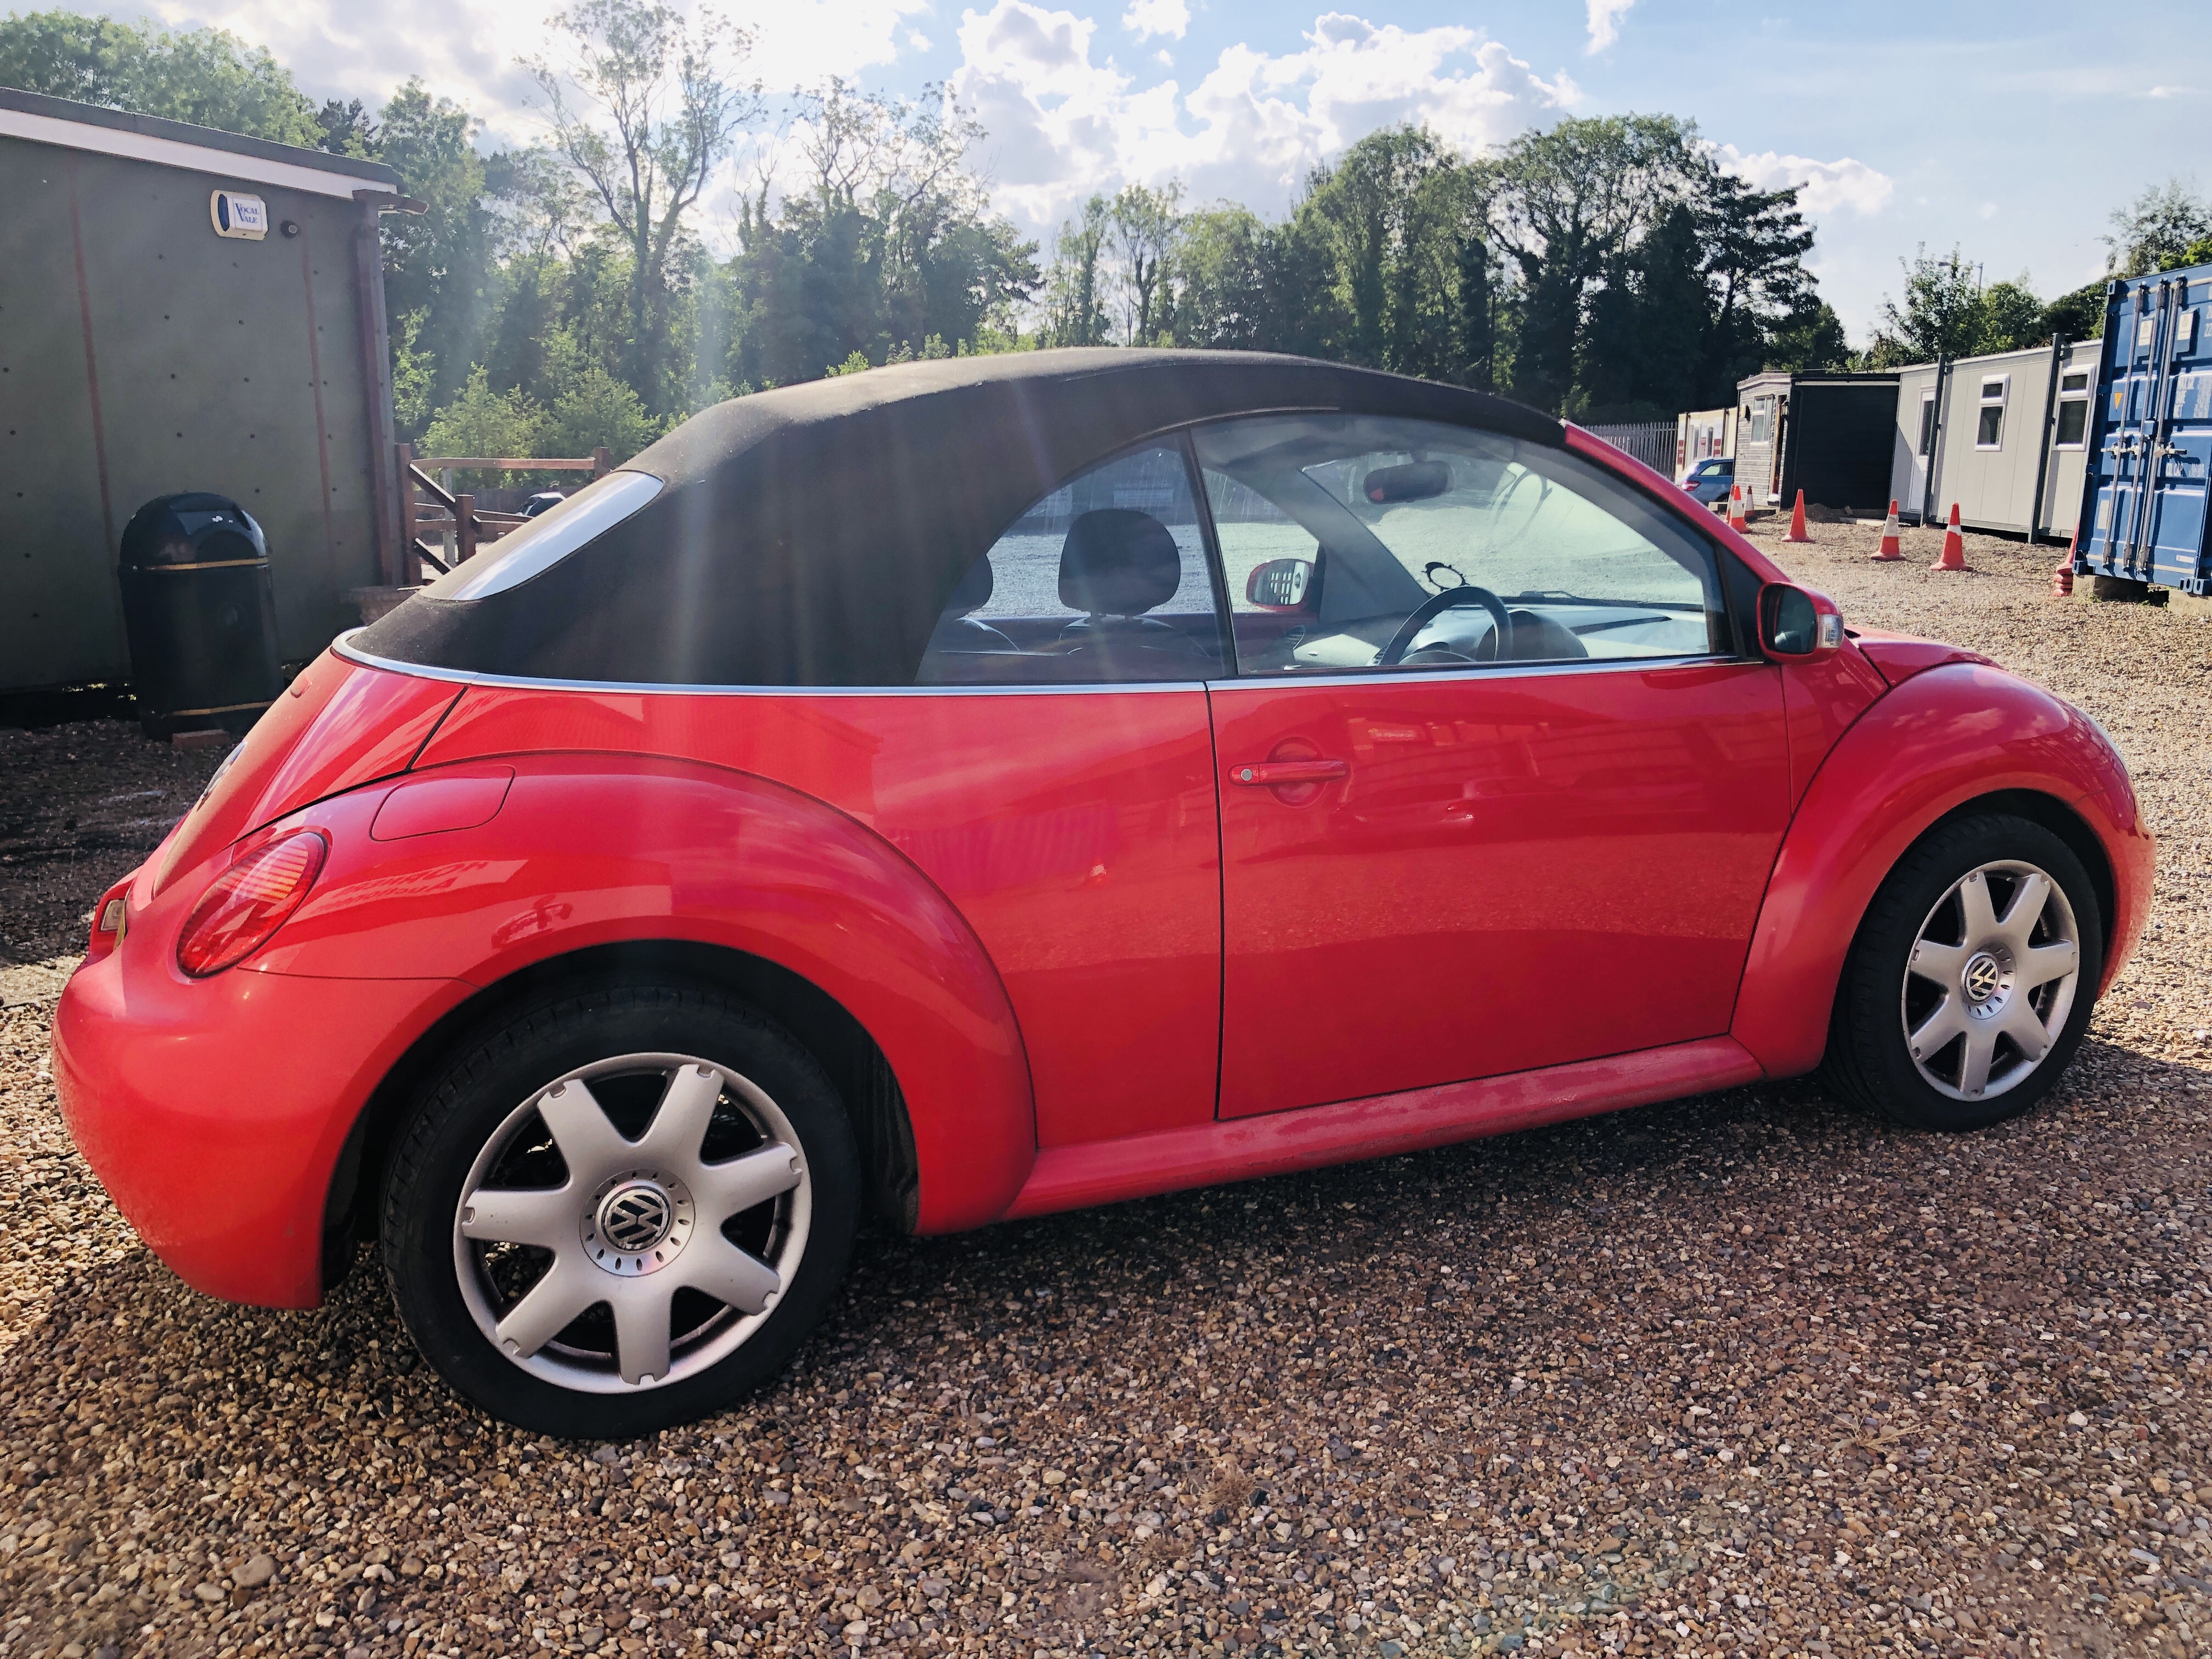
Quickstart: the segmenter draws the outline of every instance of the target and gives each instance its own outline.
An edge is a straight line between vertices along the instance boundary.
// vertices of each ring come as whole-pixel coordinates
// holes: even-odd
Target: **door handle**
[[[1339,780],[1349,775],[1349,763],[1340,759],[1320,758],[1278,761],[1240,764],[1229,769],[1230,781],[1243,786],[1278,787],[1288,785],[1314,784]]]

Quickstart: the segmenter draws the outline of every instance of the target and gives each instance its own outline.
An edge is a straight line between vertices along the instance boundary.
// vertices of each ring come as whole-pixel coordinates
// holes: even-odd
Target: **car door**
[[[1789,809],[1789,767],[1779,672],[1738,651],[1712,545],[1625,483],[1567,452],[1470,430],[1374,416],[1266,416],[1199,428],[1194,441],[1230,599],[1237,673],[1210,686],[1221,797],[1224,896],[1222,1115],[1236,1116],[1404,1091],[1711,1036],[1726,1031],[1753,921]]]
[[[1034,1087],[1039,1146],[1052,1146],[1209,1122],[1215,1115],[1218,1049],[1220,931],[1217,804],[1205,682],[1220,673],[1223,629],[1183,442],[1144,444],[1085,470],[1031,505],[972,565],[941,614],[910,692],[870,715],[881,745],[854,759],[867,785],[823,791],[876,827],[943,890],[968,920],[999,969],[1020,1028]],[[833,748],[814,737],[810,754]]]

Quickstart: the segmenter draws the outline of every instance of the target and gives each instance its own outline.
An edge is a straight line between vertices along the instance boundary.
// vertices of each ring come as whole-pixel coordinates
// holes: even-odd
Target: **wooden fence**
[[[434,474],[462,471],[514,471],[587,473],[595,479],[611,470],[611,453],[603,446],[582,459],[510,458],[416,458],[410,444],[397,445],[400,523],[404,535],[403,584],[410,587],[422,583],[425,566],[442,574],[474,556],[480,546],[529,521],[526,515],[479,510],[471,493],[450,491]],[[438,544],[434,546],[423,538],[424,529],[431,531]]]

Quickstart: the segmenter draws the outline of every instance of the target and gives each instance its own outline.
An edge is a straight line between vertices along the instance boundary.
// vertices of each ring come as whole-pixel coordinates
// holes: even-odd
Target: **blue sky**
[[[1959,244],[1995,278],[2026,273],[2046,296],[2100,275],[2110,211],[2174,173],[2212,185],[2212,3],[2158,0],[2110,11],[2044,0],[1986,5],[1866,0],[1848,7],[1723,0],[1563,0],[1492,7],[1423,0],[1338,0],[1343,9],[1227,0],[781,0],[723,9],[757,34],[752,71],[776,88],[836,75],[898,91],[948,80],[981,112],[993,134],[983,155],[1001,209],[1042,235],[1091,190],[1180,178],[1192,200],[1225,196],[1279,211],[1305,170],[1376,125],[1415,118],[1472,150],[1565,115],[1660,110],[1693,118],[1728,164],[1763,185],[1800,183],[1820,237],[1813,264],[1857,341],[1899,285],[1900,257]],[[179,25],[214,22],[270,47],[312,92],[380,100],[411,73],[478,112],[493,141],[527,141],[539,131],[515,57],[537,48],[551,3],[530,0],[147,0],[97,9]]]

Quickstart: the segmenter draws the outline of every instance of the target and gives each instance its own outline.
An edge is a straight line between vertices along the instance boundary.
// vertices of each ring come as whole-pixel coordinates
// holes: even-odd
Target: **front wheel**
[[[2085,1034],[2101,971],[2102,921],[2094,890],[2077,855],[2056,833],[2032,821],[2002,813],[1967,817],[1942,826],[1910,850],[1879,890],[1856,939],[1838,989],[1826,1063],[1829,1079],[1849,1098],[1911,1127],[1949,1131],[1976,1129],[2027,1110],[2051,1088]]]
[[[567,995],[520,1012],[475,1040],[423,1099],[392,1158],[383,1200],[383,1246],[397,1304],[417,1346],[457,1390],[493,1414],[536,1431],[576,1437],[628,1438],[714,1412],[778,1372],[825,1310],[848,1263],[861,1204],[858,1159],[842,1104],[816,1060],[787,1032],[738,1001],[697,987],[629,984]]]

